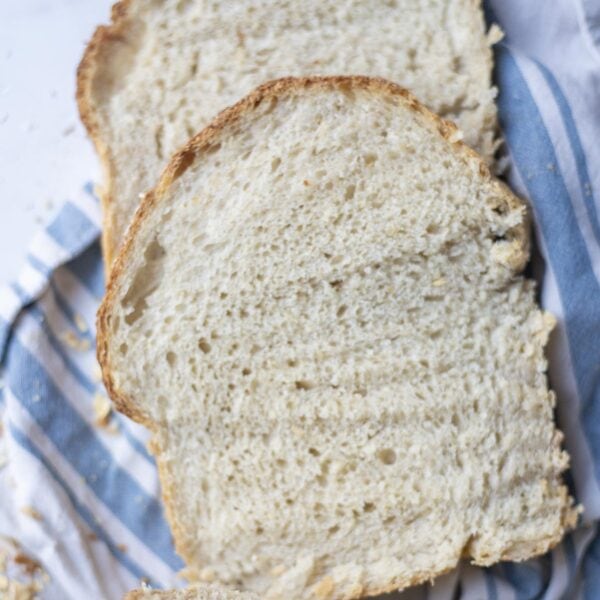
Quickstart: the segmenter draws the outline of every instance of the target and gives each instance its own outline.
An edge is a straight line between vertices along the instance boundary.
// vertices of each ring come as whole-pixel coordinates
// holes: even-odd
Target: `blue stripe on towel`
[[[47,228],[47,232],[53,239],[70,253],[78,252],[91,243],[98,236],[98,228],[80,209],[71,202],[67,202],[62,208]]]
[[[600,287],[595,277],[589,255],[577,223],[571,201],[561,174],[557,169],[548,171],[547,164],[557,164],[553,147],[538,109],[514,59],[504,46],[497,51],[500,92],[498,100],[503,129],[533,203],[536,216],[545,238],[552,242],[546,244],[558,285],[566,320],[568,340],[582,406],[581,425],[594,458],[595,477],[600,481],[600,347],[597,335],[591,335],[592,331],[600,332]]]
[[[8,384],[15,396],[67,460],[85,480],[87,484],[124,525],[173,569],[182,567],[181,561],[173,550],[170,531],[163,517],[162,508],[158,499],[150,496],[136,483],[128,473],[115,463],[111,454],[98,438],[92,428],[88,426],[59,391],[35,356],[22,346],[15,336],[10,346],[7,357]],[[140,498],[146,508],[141,512],[134,498]],[[20,373],[27,373],[27,377],[22,377]],[[39,397],[44,398],[44,402],[38,401]]]
[[[571,108],[561,88],[553,74],[542,64],[536,61],[537,65],[547,82],[557,103],[569,140],[570,146],[576,162],[578,173],[580,187],[588,215],[588,219],[593,230],[596,241],[600,244],[600,225],[594,199],[592,185],[588,169],[587,158],[583,148]]]
[[[126,553],[120,550],[118,546],[104,530],[99,524],[97,517],[93,515],[89,509],[79,502],[70,487],[64,480],[44,455],[24,433],[15,425],[11,423],[9,429],[12,437],[21,447],[41,463],[52,478],[68,497],[73,506],[81,518],[100,540],[104,542],[112,555],[131,573],[138,579],[146,578],[152,580],[151,576],[140,568],[135,562],[130,559]],[[160,587],[156,582],[154,586]]]
[[[104,270],[99,241],[93,244],[80,255],[67,264],[66,266],[88,290],[94,297],[101,298],[104,292]]]

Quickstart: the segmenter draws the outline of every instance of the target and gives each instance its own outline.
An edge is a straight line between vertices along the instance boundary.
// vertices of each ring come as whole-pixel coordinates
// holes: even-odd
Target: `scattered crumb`
[[[61,334],[60,339],[64,342],[71,348],[78,351],[85,351],[89,350],[91,345],[89,340],[85,338],[80,338],[72,331],[68,330]]]
[[[11,547],[11,549],[15,551],[19,550],[20,546],[19,542],[14,538],[10,536],[1,536],[0,539],[3,542],[7,544]],[[5,553],[5,559],[7,555]]]
[[[42,589],[42,584],[36,581],[29,583],[24,583],[14,580],[8,580],[7,578],[6,596],[2,596],[9,600],[34,600]]]
[[[104,395],[100,393],[96,393],[94,397],[93,404],[96,425],[100,427],[107,427],[109,423],[112,409],[109,399]]]
[[[39,562],[26,555],[20,548],[18,543],[13,538],[1,536],[0,541],[0,598],[8,600],[35,600],[45,584],[51,579],[43,569]]]
[[[309,186],[311,185],[310,181],[306,180],[303,181],[304,186]]]
[[[102,378],[102,372],[99,364],[96,362],[94,365],[92,373],[92,377],[95,382],[101,382]]]
[[[87,540],[93,542],[98,540],[98,539],[97,535],[93,532],[91,532],[86,535]]]
[[[37,521],[43,521],[43,516],[34,508],[32,506],[26,505],[21,508],[21,513]]]
[[[62,135],[65,137],[66,137],[72,134],[75,130],[75,126],[76,125],[72,124],[68,126],[62,131]]]
[[[43,571],[41,564],[35,560],[23,553],[19,552],[13,557],[13,562],[21,567],[24,572],[29,575],[33,575],[39,572]]]
[[[124,544],[120,543],[122,544],[117,544],[116,547],[120,552],[125,553],[128,551],[128,548],[126,544]]]
[[[446,279],[443,277],[441,277],[433,281],[432,285],[435,287],[441,287],[445,285],[446,283]]]
[[[74,316],[75,325],[80,332],[85,333],[88,331],[88,327],[86,322],[85,319],[79,314],[77,312]]]
[[[504,37],[504,33],[498,25],[494,23],[490,28],[487,34],[488,45],[493,45],[501,41]]]

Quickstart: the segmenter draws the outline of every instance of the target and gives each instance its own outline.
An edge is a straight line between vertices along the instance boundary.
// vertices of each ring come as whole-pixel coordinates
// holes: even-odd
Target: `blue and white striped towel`
[[[119,415],[113,415],[114,432],[95,425],[94,398],[104,392],[98,380],[94,352],[94,314],[104,287],[98,242],[99,210],[89,186],[76,201],[67,202],[51,224],[35,238],[20,278],[0,292],[0,348],[4,377],[1,403],[8,464],[0,471],[0,533],[17,538],[27,553],[40,561],[51,578],[42,595],[46,598],[117,598],[144,578],[156,586],[176,585],[180,559],[175,555],[159,499],[155,464],[145,449],[146,431]],[[560,319],[550,347],[551,382],[558,395],[558,419],[573,461],[569,481],[578,500],[586,506],[581,525],[548,555],[522,564],[501,564],[486,570],[466,564],[436,582],[398,595],[404,600],[600,599],[600,277],[600,2],[595,0],[497,0],[488,6],[488,19],[498,21],[508,36],[496,49],[500,116],[511,160],[510,180],[515,190],[532,201],[537,237],[546,268],[540,278],[542,304]]]

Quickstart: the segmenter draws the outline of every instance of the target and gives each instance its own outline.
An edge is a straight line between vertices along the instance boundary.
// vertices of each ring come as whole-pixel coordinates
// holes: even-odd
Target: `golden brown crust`
[[[114,230],[111,221],[111,213],[110,206],[114,202],[113,191],[112,158],[109,147],[101,137],[101,130],[98,120],[97,109],[94,103],[93,92],[94,83],[100,72],[100,68],[105,64],[100,58],[110,45],[123,39],[128,21],[129,8],[133,0],[121,0],[114,4],[111,10],[111,24],[97,27],[85,50],[77,69],[76,82],[76,99],[81,119],[97,151],[104,174],[104,187],[100,192],[103,219],[102,238],[102,248],[106,271],[113,261],[115,249],[113,244]]]
[[[279,79],[263,84],[236,104],[220,113],[212,122],[175,154],[161,176],[156,188],[145,197],[138,208],[111,271],[106,293],[98,314],[98,359],[101,366],[106,389],[120,411],[154,431],[153,452],[157,455],[163,496],[168,519],[171,525],[177,551],[188,565],[193,562],[193,553],[184,543],[184,528],[178,522],[171,498],[173,491],[166,467],[160,457],[161,451],[157,431],[158,425],[150,420],[135,402],[116,387],[112,378],[108,347],[110,316],[122,274],[132,254],[136,237],[145,220],[155,206],[167,197],[169,189],[178,178],[233,125],[244,115],[269,99],[313,89],[344,89],[370,92],[383,95],[396,100],[420,115],[424,124],[431,129],[436,131],[452,145],[453,151],[464,159],[466,166],[470,165],[483,180],[493,182],[498,194],[498,201],[511,207],[524,209],[524,204],[504,185],[494,179],[481,157],[461,141],[457,127],[452,123],[444,120],[421,105],[411,93],[398,85],[383,79],[360,76],[337,76],[321,77],[308,77]],[[383,587],[362,589],[355,597],[375,595],[418,584],[438,576],[441,572],[429,573],[420,573],[406,579],[399,579]],[[525,241],[528,237],[526,226],[520,226],[513,231],[514,241]],[[523,249],[514,264],[515,272],[523,267],[527,259],[527,252]],[[559,541],[560,536],[550,542],[554,545]],[[551,547],[545,542],[541,551]]]

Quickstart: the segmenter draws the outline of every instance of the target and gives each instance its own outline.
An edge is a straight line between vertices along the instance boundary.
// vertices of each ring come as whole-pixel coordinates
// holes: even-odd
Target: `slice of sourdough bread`
[[[406,91],[384,80],[355,77],[284,79],[263,86],[217,118],[173,158],[155,190],[142,202],[114,268],[98,320],[98,352],[107,388],[120,410],[151,428],[169,518],[178,551],[198,578],[209,576],[273,598],[352,598],[400,588],[430,579],[454,567],[464,554],[483,566],[501,560],[522,560],[556,545],[576,514],[560,475],[568,463],[553,422],[554,395],[547,388],[544,348],[554,321],[534,304],[534,284],[519,275],[528,257],[526,208],[460,140],[456,128],[427,111]]]
[[[265,81],[282,76],[355,74],[383,76],[409,88],[432,110],[459,123],[468,142],[490,160],[493,153],[496,117],[491,80],[492,57],[478,0],[342,0],[258,0],[221,2],[212,0],[126,0],[115,5],[111,25],[98,29],[88,47],[78,73],[78,101],[82,117],[94,141],[104,166],[103,199],[104,224],[103,245],[107,265],[111,264],[140,196],[152,187],[171,154],[222,110]]]
[[[259,600],[259,597],[252,593],[241,592],[232,590],[216,585],[201,585],[193,585],[185,589],[162,590],[140,589],[131,591],[125,596],[124,600],[197,600]]]

